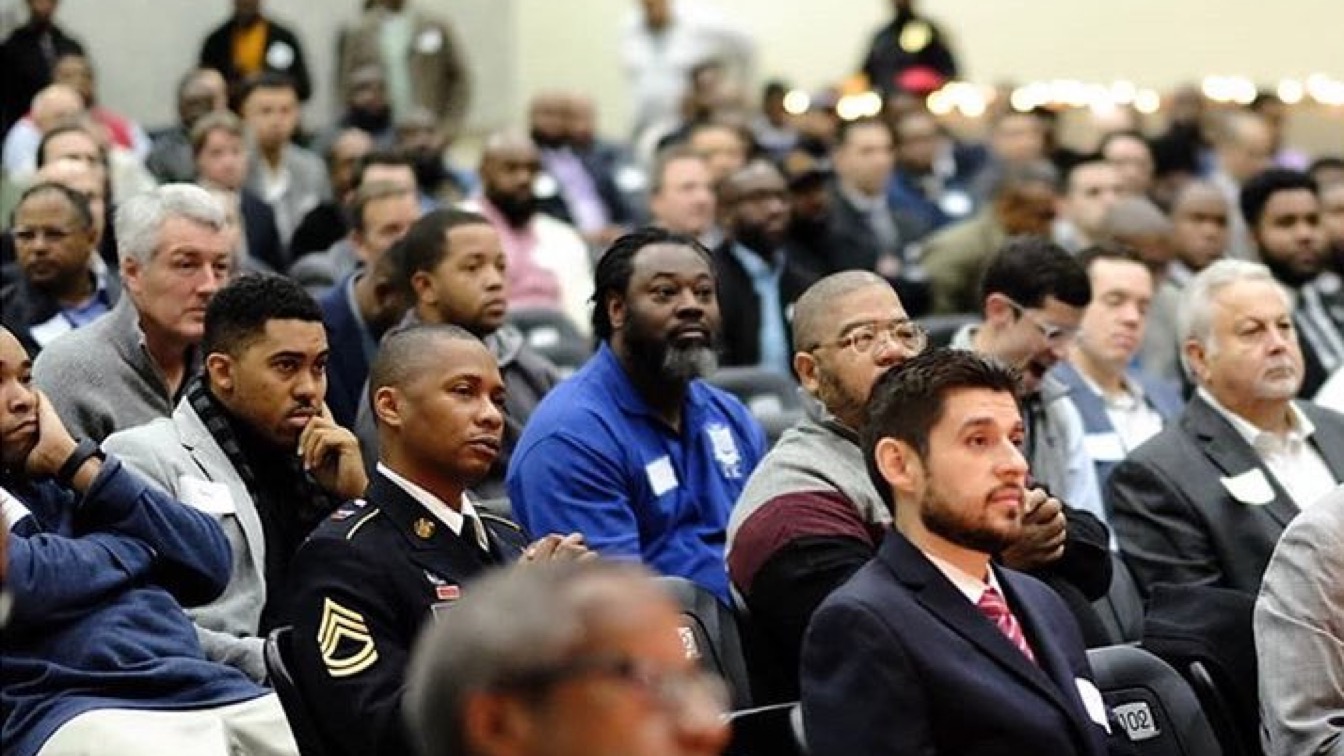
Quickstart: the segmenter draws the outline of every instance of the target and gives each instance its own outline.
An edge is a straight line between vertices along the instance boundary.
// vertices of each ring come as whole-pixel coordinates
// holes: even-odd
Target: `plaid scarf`
[[[330,497],[303,468],[301,458],[294,454],[286,455],[286,465],[295,484],[291,492],[263,491],[246,454],[239,443],[229,417],[206,387],[203,374],[197,374],[186,387],[185,397],[233,466],[254,499],[276,498],[292,506],[297,504],[299,521],[311,527],[332,512],[339,503]]]

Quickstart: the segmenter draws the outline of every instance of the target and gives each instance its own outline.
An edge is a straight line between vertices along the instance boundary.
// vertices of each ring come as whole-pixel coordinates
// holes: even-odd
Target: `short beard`
[[[710,375],[718,369],[718,357],[713,345],[700,345],[680,347],[670,343],[643,338],[627,325],[625,331],[626,348],[640,373],[670,384],[686,384],[692,380]]]
[[[993,530],[988,527],[968,523],[965,518],[944,503],[931,486],[925,493],[920,506],[920,519],[926,529],[952,543],[985,554],[997,554],[1015,543],[1021,531],[1020,517],[1012,534]]]
[[[663,379],[670,382],[687,383],[697,378],[702,378],[712,374],[718,369],[718,356],[712,348],[705,346],[679,347],[668,344],[663,350],[659,374]]]
[[[531,195],[525,198],[516,198],[508,196],[498,195],[486,197],[500,213],[511,228],[522,228],[526,226],[537,212],[537,200]]]

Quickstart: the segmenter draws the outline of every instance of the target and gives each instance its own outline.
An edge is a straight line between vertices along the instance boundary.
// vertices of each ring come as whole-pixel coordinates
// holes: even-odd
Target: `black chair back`
[[[266,638],[264,646],[264,660],[270,682],[276,692],[288,720],[301,756],[325,756],[328,752],[321,740],[306,702],[291,671],[290,657],[290,642],[292,634],[292,626],[276,627]]]
[[[554,364],[565,374],[571,373],[585,362],[592,354],[592,344],[563,312],[544,308],[526,308],[517,310],[510,309],[507,318],[508,322],[520,330],[523,334],[529,347]]]
[[[1119,645],[1088,650],[1087,655],[1103,700],[1111,716],[1113,738],[1126,741],[1139,756],[1221,756],[1222,750],[1194,692],[1177,672],[1153,654],[1133,646]]]
[[[683,617],[682,640],[688,655],[698,659],[702,667],[718,674],[725,680],[731,690],[731,703],[734,711],[751,707],[752,700],[749,681],[739,633],[732,610],[706,589],[685,578],[670,576],[656,578],[681,607]]]
[[[1113,569],[1111,586],[1107,594],[1093,603],[1093,607],[1108,636],[1109,644],[1137,643],[1142,639],[1144,619],[1144,607],[1143,598],[1136,581],[1120,554],[1112,552],[1111,559]]]

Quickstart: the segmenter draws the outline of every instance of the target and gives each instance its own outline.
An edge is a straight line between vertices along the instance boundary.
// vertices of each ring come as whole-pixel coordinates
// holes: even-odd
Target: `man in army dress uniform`
[[[478,339],[455,326],[426,325],[393,334],[383,344],[370,372],[370,399],[377,419],[381,454],[365,498],[345,504],[316,529],[294,558],[293,651],[296,680],[310,703],[316,726],[332,754],[403,754],[409,751],[400,713],[407,659],[420,626],[428,619],[442,620],[454,601],[471,588],[470,579],[491,568],[519,561],[583,558],[590,554],[579,535],[552,535],[529,545],[519,525],[476,509],[464,492],[487,473],[501,446],[505,386],[494,359]]]

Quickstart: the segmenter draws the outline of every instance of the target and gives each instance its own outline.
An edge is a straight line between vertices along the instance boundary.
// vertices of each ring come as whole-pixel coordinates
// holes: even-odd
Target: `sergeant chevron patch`
[[[318,633],[318,640],[322,658],[329,674],[335,678],[351,676],[362,672],[378,660],[378,655],[373,638],[362,615],[326,597]]]

